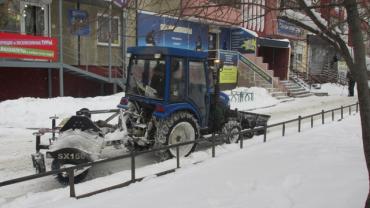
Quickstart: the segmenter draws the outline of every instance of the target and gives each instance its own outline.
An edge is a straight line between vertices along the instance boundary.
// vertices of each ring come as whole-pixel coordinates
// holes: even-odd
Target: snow
[[[231,91],[240,92],[244,92],[253,93],[253,100],[239,102],[237,99],[233,98],[230,90],[224,92],[230,97],[231,101],[231,108],[234,109],[236,108],[240,110],[249,110],[259,108],[263,108],[273,106],[279,103],[279,101],[273,97],[268,93],[266,89],[257,87],[245,88],[247,87],[240,87],[236,88]]]
[[[329,95],[334,96],[344,96],[348,95],[348,86],[344,85],[340,85],[335,83],[324,83],[326,84],[321,84],[321,88],[320,89],[316,89],[312,88],[311,91],[312,92],[327,92]],[[357,90],[355,90],[355,95],[357,95]],[[355,85],[355,89],[357,89],[356,87]]]
[[[60,97],[48,99],[40,98],[31,98],[27,97],[14,100],[9,100],[0,102],[0,113],[1,117],[0,122],[0,126],[7,127],[32,128],[51,127],[51,122],[49,117],[55,115],[59,117],[60,119],[68,117],[75,114],[79,109],[86,108],[97,110],[100,109],[116,109],[116,107],[124,93],[119,93],[114,95],[89,98]]]
[[[289,207],[310,208],[324,208],[328,207],[345,208],[363,207],[368,191],[368,180],[362,146],[359,115],[340,121],[318,127],[314,130],[307,129],[301,134],[296,133],[283,138],[270,138],[266,144],[262,144],[261,139],[247,142],[245,148],[239,151],[237,144],[219,146],[216,150],[217,158],[211,159],[211,151],[200,151],[188,158],[180,160],[183,167],[174,173],[160,177],[152,176],[156,172],[175,167],[175,160],[170,160],[138,169],[138,176],[147,176],[144,181],[87,198],[77,200],[69,197],[69,188],[60,188],[46,192],[30,193],[2,206],[7,208],[30,207],[75,207],[79,208],[88,207],[153,207],[256,207],[263,207],[285,208]],[[118,183],[130,177],[130,171],[124,171],[105,177],[96,179],[77,185],[76,190],[79,194]],[[190,164],[195,161],[200,161],[196,164]]]
[[[49,127],[51,123],[49,117],[55,114],[61,118],[57,121],[74,114],[79,109],[86,107],[92,110],[115,108],[124,94],[120,93],[115,95],[90,98],[75,98],[67,97],[46,99],[34,98],[24,98],[0,102],[0,181],[33,174],[34,170],[30,156],[35,150],[35,138],[32,134],[35,130],[26,128],[35,127]],[[342,93],[342,88],[328,85],[327,89],[332,89],[328,96],[320,97],[314,96],[303,98],[297,98],[293,101],[282,103],[269,95],[265,89],[259,88],[238,88],[234,90],[243,90],[254,93],[254,101],[232,102],[230,107],[248,111],[255,108],[254,112],[272,115],[269,124],[305,115],[315,113],[344,105],[352,104],[357,102],[357,97],[347,97],[346,93]],[[41,207],[49,205],[59,207],[55,203],[66,202],[65,206],[80,207],[80,202],[75,206],[75,200],[66,198],[68,190],[59,185],[52,176],[44,178],[0,188],[0,207],[35,207],[39,202]],[[117,184],[130,177],[130,160],[121,160],[91,168],[86,182],[77,186],[77,192],[82,193]],[[254,204],[253,196],[257,199],[263,195],[268,196],[271,190],[281,192],[283,185],[288,187],[298,183],[315,185],[313,181],[307,181],[306,177],[294,175],[285,181],[280,181],[282,186],[261,184],[262,179],[257,179],[257,175],[251,175],[251,181],[233,182],[234,188],[242,193],[242,187],[237,186],[244,183],[243,189],[256,189],[248,192],[252,199],[233,192],[235,199],[242,197]],[[217,147],[217,160],[209,160],[211,153],[207,150],[201,150],[192,154],[189,158],[181,162],[182,166],[187,168],[179,170],[176,174],[165,176],[169,181],[173,177],[177,177],[186,171],[197,172],[198,167],[208,164],[218,163],[217,161],[234,154],[241,154],[236,145],[223,145]],[[171,160],[159,163],[155,157],[149,154],[137,157],[138,177],[150,175],[146,181],[139,184],[135,184],[127,188],[124,195],[133,197],[138,194],[131,187],[138,187],[164,179],[151,176],[154,172],[174,167],[175,161]],[[267,163],[265,169],[261,170],[256,162],[260,160],[265,162],[262,154],[259,159],[254,157],[254,148],[263,148],[261,144],[261,137],[246,142],[248,151],[243,155],[238,156],[246,159],[242,166],[248,167],[248,171],[260,170],[261,177],[271,180],[275,180],[274,175],[283,171],[273,163]],[[103,150],[103,156],[121,155],[126,152],[126,148],[116,149],[110,147]],[[349,136],[350,132],[360,132],[358,118],[349,124],[352,129],[337,127],[332,127],[349,131],[343,135]],[[326,141],[317,140],[328,136],[314,135],[314,140],[317,145],[322,144],[322,148],[327,148]],[[288,150],[278,146],[267,150],[274,152],[294,152],[296,147]],[[280,138],[281,130],[270,130],[268,137]],[[241,163],[235,162],[235,167],[231,166],[234,162],[227,161],[223,166],[237,170]],[[281,193],[268,197],[284,204],[286,199],[280,197]],[[215,179],[222,181],[229,180],[229,177],[217,178],[230,173],[223,172],[219,174],[215,173]],[[362,169],[342,165],[345,171],[355,170],[360,174]],[[120,134],[115,132],[109,136],[109,140],[115,140]],[[355,148],[352,140],[360,137],[351,135],[351,143],[349,147]],[[311,196],[311,192],[302,190],[302,196],[306,195]],[[217,207],[217,198],[210,198],[216,203],[208,206]],[[309,159],[300,161],[304,164],[310,165]],[[195,166],[191,164],[198,161],[206,161]],[[340,186],[344,185],[333,180],[333,185]],[[362,202],[357,195],[352,201]],[[48,138],[44,136],[41,142],[46,143]],[[216,193],[216,188],[214,194],[219,194],[221,200],[223,193]],[[264,203],[259,205],[251,207],[264,207]],[[282,143],[281,146],[291,146],[287,143]],[[343,170],[338,170],[339,175],[343,174]],[[354,188],[362,187],[353,183]],[[293,159],[299,156],[288,155]],[[307,148],[316,149],[307,144]],[[213,185],[208,185],[209,189],[213,189]],[[99,206],[99,202],[97,205],[89,204],[93,207]],[[50,169],[50,162],[45,165]],[[336,140],[328,140],[334,144]],[[353,165],[361,161],[355,160]],[[345,181],[353,182],[348,175],[349,180]],[[226,207],[221,202],[220,207]],[[246,205],[241,202],[240,207]],[[280,164],[284,167],[289,164]],[[205,198],[204,194],[197,193]],[[190,175],[186,177],[199,177]],[[195,203],[198,198],[194,196]],[[293,135],[294,138],[301,135]],[[254,162],[248,159],[254,158]],[[332,164],[326,164],[329,168]],[[312,135],[306,137],[311,139]],[[316,161],[317,158],[310,158]],[[148,200],[155,199],[149,197]]]

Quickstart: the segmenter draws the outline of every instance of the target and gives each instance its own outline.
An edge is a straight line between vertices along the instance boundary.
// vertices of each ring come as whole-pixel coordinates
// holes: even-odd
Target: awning
[[[290,44],[289,40],[285,39],[281,40],[278,39],[262,38],[261,37],[257,39],[257,44],[260,48],[260,46],[266,47],[281,48],[290,48]]]

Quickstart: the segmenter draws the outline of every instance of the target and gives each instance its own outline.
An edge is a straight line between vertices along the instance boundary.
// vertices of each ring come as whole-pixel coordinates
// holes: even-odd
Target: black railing
[[[212,157],[216,157],[216,151],[215,149],[216,145],[222,144],[225,135],[221,134],[214,134],[208,138],[203,137],[195,141],[191,141],[165,146],[144,151],[137,152],[133,151],[127,154],[111,158],[81,164],[66,168],[63,168],[46,172],[13,179],[1,182],[0,183],[0,187],[1,187],[18,183],[61,173],[66,172],[69,178],[70,197],[81,198],[90,196],[110,190],[127,186],[132,183],[140,181],[144,179],[144,177],[138,178],[136,176],[136,163],[135,161],[136,157],[144,154],[176,148],[176,168],[175,168],[157,173],[155,175],[159,176],[174,172],[177,169],[181,167],[180,165],[179,148],[182,146],[192,144],[206,143],[205,148],[211,146],[212,150]],[[131,163],[131,179],[122,183],[77,196],[75,191],[74,174],[74,170],[92,166],[99,164],[124,159],[126,159],[130,157]],[[351,115],[353,106],[355,108],[355,112],[359,112],[359,103],[354,104],[345,106],[325,111],[323,110],[318,113],[305,116],[299,116],[295,119],[281,122],[252,129],[243,130],[237,133],[230,134],[229,136],[240,135],[239,144],[242,150],[244,146],[244,140],[251,139],[243,136],[244,135],[263,131],[263,142],[267,142],[267,129],[275,127],[282,126],[282,136],[286,136],[286,128],[287,124],[297,122],[298,124],[297,128],[300,133],[302,129],[302,121],[306,119],[310,119],[311,128],[314,128],[314,116],[321,116],[321,124],[325,124],[325,113],[331,113],[331,118],[333,122],[335,119],[335,112],[340,110],[340,119],[344,119],[344,111],[347,107],[349,115]]]

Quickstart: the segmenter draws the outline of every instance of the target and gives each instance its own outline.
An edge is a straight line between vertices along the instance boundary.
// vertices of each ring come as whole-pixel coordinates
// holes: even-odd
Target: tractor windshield
[[[157,99],[163,99],[164,94],[165,78],[165,61],[158,59],[149,59],[133,58],[130,63],[129,71],[129,80],[127,88],[127,93],[134,95],[144,96]]]

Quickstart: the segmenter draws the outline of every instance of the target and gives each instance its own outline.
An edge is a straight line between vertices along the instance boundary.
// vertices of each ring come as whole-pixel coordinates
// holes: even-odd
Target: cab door
[[[189,60],[188,65],[189,74],[188,81],[188,97],[198,110],[201,117],[201,127],[205,127],[207,124],[208,118],[209,100],[209,96],[207,90],[207,80],[206,67],[203,61],[199,60]]]

